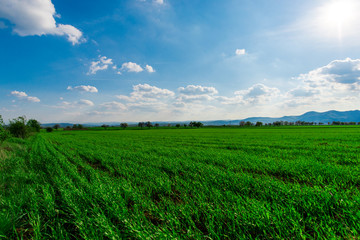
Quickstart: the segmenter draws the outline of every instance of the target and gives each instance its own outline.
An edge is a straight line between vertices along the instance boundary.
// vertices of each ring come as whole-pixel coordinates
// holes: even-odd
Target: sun
[[[354,28],[359,19],[357,13],[359,10],[360,5],[360,1],[356,0],[331,0],[333,1],[328,1],[318,9],[317,15],[315,19],[314,19],[324,36],[336,36],[340,40],[350,33]]]
[[[338,1],[333,1],[324,6],[323,11],[323,20],[325,24],[333,25],[337,25],[337,26],[351,23],[351,20],[356,16],[355,9],[355,5],[354,1],[347,0],[336,0]]]

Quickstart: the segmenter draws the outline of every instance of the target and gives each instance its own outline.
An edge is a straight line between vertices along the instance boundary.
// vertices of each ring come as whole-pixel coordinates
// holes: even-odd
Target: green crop
[[[57,131],[50,133],[41,133],[22,143],[6,143],[9,154],[0,155],[0,238],[67,239],[273,239],[330,239],[334,238],[357,239],[360,234],[360,127],[335,127],[229,128],[125,130],[109,131]]]

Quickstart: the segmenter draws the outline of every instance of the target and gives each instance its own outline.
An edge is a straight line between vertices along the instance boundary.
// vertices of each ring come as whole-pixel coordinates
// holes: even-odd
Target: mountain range
[[[277,118],[267,117],[252,117],[243,119],[233,120],[222,120],[200,121],[205,125],[212,125],[216,126],[225,125],[239,125],[240,121],[249,121],[253,123],[259,122],[266,123],[272,123],[278,121],[282,121],[295,122],[297,121],[314,122],[318,123],[321,122],[325,124],[332,123],[333,121],[348,122],[360,122],[360,110],[344,111],[338,111],[332,110],[325,112],[320,112],[310,111],[298,116],[285,116]],[[83,126],[88,127],[96,126],[100,126],[104,124],[111,126],[119,126],[121,122],[101,122],[97,123],[84,123]],[[159,125],[164,126],[171,124],[171,125],[178,124],[187,124],[191,121],[158,121]],[[58,124],[62,127],[73,126],[73,123],[45,123],[47,124],[42,124],[42,127],[51,127]],[[129,125],[136,125],[138,122],[128,122]]]

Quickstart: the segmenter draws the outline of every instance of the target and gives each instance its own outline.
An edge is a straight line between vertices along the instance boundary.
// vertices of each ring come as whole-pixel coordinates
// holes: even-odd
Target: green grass
[[[24,142],[3,143],[11,145],[2,149],[8,153],[0,156],[0,234],[3,238],[64,239],[214,239],[327,239],[335,238],[356,239],[360,236],[360,127],[335,127],[232,128],[174,129],[153,129],[145,131],[55,131],[51,133],[41,133]]]

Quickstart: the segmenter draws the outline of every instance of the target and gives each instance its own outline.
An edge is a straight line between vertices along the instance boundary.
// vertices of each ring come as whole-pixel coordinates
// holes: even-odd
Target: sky
[[[360,22],[360,2],[356,0],[206,0],[120,0],[114,1],[74,0],[0,0],[0,113],[5,121],[24,115],[29,119],[34,118],[43,123],[60,122],[82,123],[97,122],[178,121],[194,120],[199,121],[241,119],[248,117],[279,117],[287,115],[299,115],[308,111],[349,110],[359,109],[360,97]]]

